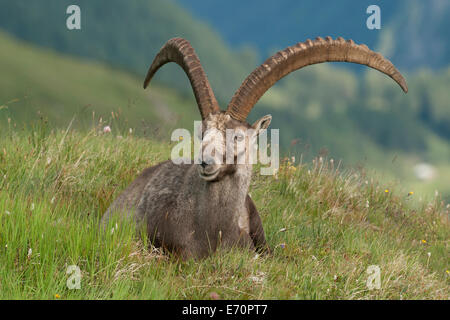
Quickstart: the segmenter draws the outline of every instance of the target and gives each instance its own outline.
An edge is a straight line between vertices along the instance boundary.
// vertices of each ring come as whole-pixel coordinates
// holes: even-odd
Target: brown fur
[[[213,252],[220,246],[227,248],[235,246],[243,247],[261,251],[269,251],[259,213],[248,193],[251,177],[252,166],[248,164],[224,164],[220,166],[220,173],[215,181],[206,181],[200,177],[198,164],[175,164],[171,161],[166,161],[155,166],[145,169],[136,179],[112,204],[102,219],[105,224],[115,212],[126,217],[133,217],[139,226],[145,228],[152,243],[157,247],[162,247],[186,259],[191,257],[198,258],[206,257]],[[225,124],[224,120],[214,124],[222,130],[236,123]]]

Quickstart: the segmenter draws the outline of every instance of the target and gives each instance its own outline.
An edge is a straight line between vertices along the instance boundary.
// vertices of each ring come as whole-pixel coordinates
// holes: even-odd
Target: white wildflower
[[[250,276],[249,279],[253,282],[257,284],[260,284],[264,282],[266,274],[263,272],[258,272],[257,275]]]
[[[116,222],[115,226],[111,229],[111,236],[117,229],[118,231],[118,225]]]
[[[110,126],[105,126],[103,129],[103,133],[110,133],[111,131],[111,130]]]

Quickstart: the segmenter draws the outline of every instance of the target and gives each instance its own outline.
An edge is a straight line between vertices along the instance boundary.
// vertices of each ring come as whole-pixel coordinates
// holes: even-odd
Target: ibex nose
[[[213,158],[207,157],[203,159],[202,160],[202,161],[200,165],[203,167],[201,168],[205,168],[209,165],[213,165],[215,162]]]

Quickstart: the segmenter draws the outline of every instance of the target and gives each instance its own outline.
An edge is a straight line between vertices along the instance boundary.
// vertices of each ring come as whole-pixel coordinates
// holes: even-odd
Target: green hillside
[[[4,124],[9,117],[18,125],[31,122],[42,116],[48,119],[51,125],[57,127],[66,127],[75,115],[74,125],[83,129],[91,129],[94,119],[98,120],[101,116],[105,125],[110,124],[117,135],[131,128],[137,130],[139,134],[155,134],[157,130],[165,132],[180,125],[191,126],[193,120],[199,117],[195,108],[195,101],[193,97],[186,98],[171,90],[154,85],[148,91],[142,88],[142,79],[107,65],[60,55],[48,49],[38,49],[18,41],[0,32],[0,41],[2,45],[0,52],[0,118]],[[186,76],[185,85],[190,86]]]
[[[202,63],[208,72],[209,78],[219,98],[225,100],[229,98],[255,62],[254,54],[248,50],[235,53],[230,50],[219,35],[202,22],[194,19],[191,15],[171,0],[126,0],[91,1],[87,0],[18,0],[14,1],[0,0],[0,27],[20,38],[38,45],[48,47],[60,52],[100,61],[125,69],[143,77],[156,53],[167,40],[173,37],[183,37],[189,40],[200,55]],[[185,85],[182,72],[173,66],[167,66],[164,72],[158,73],[155,80],[190,94]],[[69,31],[66,27],[66,8],[72,4],[77,4],[81,9],[81,30]]]
[[[105,231],[99,231],[99,218],[114,199],[144,168],[166,159],[170,153],[171,145],[131,136],[120,138],[110,134],[98,134],[96,129],[84,134],[74,130],[56,130],[50,134],[43,126],[33,131],[1,128],[0,175],[0,299],[211,299],[212,295],[227,299],[449,299],[449,210],[436,198],[431,201],[420,201],[417,195],[408,195],[407,190],[367,179],[361,172],[336,170],[336,163],[317,159],[314,164],[283,163],[277,176],[260,176],[256,169],[250,192],[261,214],[269,245],[273,248],[273,255],[261,256],[242,250],[222,251],[204,260],[181,262],[148,245],[148,237],[138,238],[132,225],[112,221]],[[79,266],[81,276],[80,290],[69,290],[66,284],[69,277],[66,272],[69,265]],[[371,290],[367,287],[368,269],[372,264],[380,267],[380,288]]]

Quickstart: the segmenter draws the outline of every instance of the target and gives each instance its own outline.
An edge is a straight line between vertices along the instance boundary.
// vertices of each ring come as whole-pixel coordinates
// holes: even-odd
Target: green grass
[[[112,223],[104,230],[99,228],[99,219],[114,198],[146,167],[168,158],[171,145],[129,135],[100,134],[100,126],[85,133],[74,130],[47,130],[42,124],[31,131],[2,127],[0,132],[0,299],[209,299],[213,292],[226,299],[449,299],[449,208],[437,198],[427,202],[417,200],[405,190],[373,181],[361,172],[341,172],[333,162],[318,159],[313,163],[292,165],[285,161],[276,176],[259,176],[256,169],[250,192],[261,214],[268,241],[273,249],[273,256],[260,256],[241,250],[221,251],[202,261],[180,261],[149,246],[146,237],[137,237],[132,223]],[[368,290],[366,270],[372,264],[381,268],[381,290]],[[66,283],[70,276],[66,272],[68,265],[77,265],[81,271],[81,290],[68,290]]]

